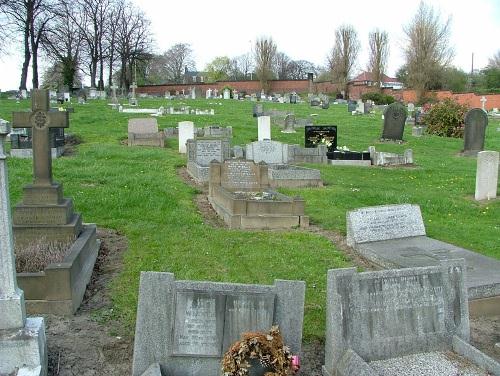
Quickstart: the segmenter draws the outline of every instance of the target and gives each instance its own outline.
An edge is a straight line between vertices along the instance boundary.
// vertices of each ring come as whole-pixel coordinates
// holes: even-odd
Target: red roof
[[[350,81],[355,82],[363,82],[367,81],[369,82],[373,82],[372,75],[372,74],[373,73],[364,71],[359,75]],[[382,82],[386,83],[391,82],[399,82],[397,78],[392,78],[384,74],[382,76]]]

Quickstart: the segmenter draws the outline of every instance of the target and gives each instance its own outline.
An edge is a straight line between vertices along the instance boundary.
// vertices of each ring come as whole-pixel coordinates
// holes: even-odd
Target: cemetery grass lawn
[[[183,182],[177,169],[185,165],[185,157],[177,154],[177,140],[168,139],[166,148],[126,147],[127,119],[133,116],[112,111],[105,101],[92,101],[85,105],[72,104],[76,112],[70,115],[70,129],[66,131],[80,136],[82,140],[71,155],[53,161],[54,180],[63,183],[65,197],[73,197],[76,211],[82,213],[84,221],[117,230],[128,238],[129,248],[125,254],[123,272],[113,283],[113,310],[95,316],[116,318],[123,326],[125,334],[133,335],[134,331],[140,270],[173,272],[176,279],[187,279],[272,284],[274,279],[299,279],[307,282],[304,333],[305,340],[324,338],[325,326],[326,273],[327,269],[352,266],[348,259],[325,238],[303,231],[244,231],[210,227],[194,204],[194,197],[199,191]],[[412,148],[417,166],[413,168],[363,168],[309,165],[320,169],[326,187],[281,191],[302,196],[306,199],[306,211],[312,222],[324,228],[345,234],[345,212],[358,207],[384,204],[409,203],[420,204],[429,236],[500,259],[500,200],[480,204],[473,200],[476,159],[457,157],[464,141],[426,136],[414,139],[408,126],[405,132],[406,144],[378,143],[382,125],[381,115],[352,116],[347,113],[346,105],[332,105],[328,111],[306,105],[265,104],[264,108],[291,109],[299,119],[316,112],[314,124],[338,125],[339,146],[347,145],[351,150],[366,150],[369,145],[375,145],[377,150],[402,152],[405,148]],[[160,128],[175,126],[178,121],[190,119],[199,127],[214,124],[233,127],[233,145],[244,144],[257,139],[256,119],[251,116],[252,102],[186,100],[196,108],[215,108],[216,116],[168,115],[157,120]],[[12,206],[22,199],[22,186],[31,182],[32,161],[10,158],[9,163],[10,191]],[[10,121],[12,111],[30,107],[30,101],[0,100],[0,117]],[[500,143],[499,121],[491,121],[487,129],[486,150],[497,150]],[[304,145],[303,130],[293,134],[284,134],[274,125],[271,136],[276,140]],[[139,99],[142,108],[169,106],[164,99]]]

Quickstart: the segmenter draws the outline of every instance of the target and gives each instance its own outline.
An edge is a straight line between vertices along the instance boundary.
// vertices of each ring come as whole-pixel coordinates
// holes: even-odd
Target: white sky
[[[294,0],[210,0],[183,1],[173,0],[132,0],[143,10],[151,21],[156,53],[160,53],[177,43],[189,43],[193,49],[197,68],[201,71],[216,55],[233,57],[249,52],[256,38],[263,36],[271,36],[280,50],[295,60],[302,59],[321,65],[325,64],[326,56],[333,45],[335,29],[342,24],[351,24],[356,29],[362,48],[357,64],[359,71],[366,66],[368,57],[368,33],[377,27],[389,33],[390,49],[388,75],[394,76],[397,69],[403,64],[402,49],[404,43],[402,27],[410,22],[419,4],[419,0],[363,0],[338,2],[333,0],[298,1]],[[451,15],[451,44],[455,50],[454,65],[468,72],[471,67],[471,54],[474,53],[474,68],[482,68],[500,48],[500,0],[476,0],[472,2],[457,0],[433,0],[427,2],[440,12],[443,21]],[[11,54],[1,58],[0,89],[5,90],[18,88],[22,59],[20,45],[14,45]]]

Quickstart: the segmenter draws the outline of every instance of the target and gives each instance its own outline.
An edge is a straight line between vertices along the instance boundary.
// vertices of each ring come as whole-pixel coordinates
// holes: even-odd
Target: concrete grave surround
[[[486,130],[488,123],[488,117],[485,111],[479,108],[475,108],[468,111],[465,116],[464,141],[464,146],[463,155],[474,155],[483,150],[484,149],[484,145]]]
[[[285,164],[268,165],[268,173],[269,183],[271,188],[291,188],[314,187],[322,187],[323,183],[321,179],[321,174],[319,170],[291,165]]]
[[[207,183],[208,181],[209,167],[210,163],[214,160],[221,162],[231,157],[230,141],[226,139],[207,139],[198,138],[194,139],[187,140],[187,171],[197,183]]]
[[[234,341],[238,340],[243,332],[252,331],[268,331],[272,325],[279,325],[285,344],[289,346],[293,353],[299,353],[301,349],[305,291],[305,283],[301,281],[275,280],[274,285],[252,285],[198,281],[176,281],[172,273],[142,272],[140,281],[133,363],[133,376],[141,375],[151,367],[158,369],[154,364],[159,363],[163,375],[220,376],[220,362],[223,355]]]
[[[270,116],[259,116],[258,119],[258,141],[267,140],[265,139],[270,140],[271,138],[271,120]]]
[[[284,164],[288,163],[288,144],[277,141],[267,140],[260,141],[256,141],[246,145],[246,157],[248,160],[252,160],[257,163],[262,162],[269,164]]]
[[[45,328],[44,319],[39,317],[33,318],[26,318],[24,296],[23,291],[18,288],[16,278],[15,262],[8,182],[8,175],[4,145],[5,139],[10,130],[9,122],[1,121],[0,126],[0,313],[0,374],[12,374],[16,373],[37,376],[45,376],[47,372],[47,347],[45,337]]]
[[[278,228],[305,227],[309,226],[309,218],[304,215],[305,203],[301,197],[292,197],[270,190],[268,165],[264,163],[256,164],[252,161],[242,160],[227,160],[222,163],[215,162],[210,163],[209,180],[209,192],[208,199],[214,209],[230,228]]]
[[[412,149],[408,149],[402,154],[386,152],[377,152],[374,146],[370,146],[369,148],[371,163],[372,165],[381,166],[390,166],[409,165],[413,165],[413,153]]]
[[[347,244],[354,248],[364,257],[384,268],[407,268],[419,266],[431,266],[438,265],[440,261],[454,259],[465,259],[467,270],[465,281],[468,292],[469,298],[477,301],[470,304],[481,304],[479,300],[491,298],[500,302],[500,261],[485,256],[444,242],[427,237],[422,216],[418,205],[402,204],[404,205],[387,205],[362,208],[347,212]],[[496,311],[500,314],[500,304],[498,304]]]
[[[20,127],[33,126],[34,174],[34,183],[24,187],[23,201],[15,206],[13,212],[13,227],[16,246],[21,246],[39,241],[43,238],[45,242],[72,242],[69,252],[61,263],[49,265],[46,269],[37,273],[21,273],[17,275],[18,283],[26,294],[28,312],[36,313],[73,314],[80,305],[87,285],[90,279],[99,248],[99,242],[96,238],[96,226],[91,224],[83,225],[81,216],[73,211],[72,199],[63,197],[62,185],[52,181],[51,161],[48,134],[49,127],[67,127],[69,122],[67,112],[47,112],[48,104],[48,92],[44,90],[34,90],[32,96],[32,112],[13,112],[14,126]]]
[[[165,135],[163,131],[158,131],[158,126],[156,118],[135,118],[128,120],[128,146],[153,146],[164,147]]]
[[[305,148],[295,144],[288,146],[289,155],[288,159],[290,163],[312,163],[325,164],[328,162],[327,153],[327,146],[323,144],[319,145],[315,148]]]
[[[407,112],[405,106],[400,103],[396,102],[391,104],[385,109],[384,114],[384,122],[382,136],[381,138],[389,140],[400,141],[403,139],[404,128],[407,116]]]
[[[466,271],[464,260],[445,260],[435,266],[357,273],[355,268],[329,270],[327,278],[327,311],[324,376],[343,375],[380,375],[370,367],[369,362],[394,358],[411,354],[439,351],[452,351],[490,372],[497,374],[500,369],[499,364],[469,344],[469,316],[464,275]]]
[[[184,121],[178,123],[179,145],[179,153],[186,154],[187,150],[186,144],[187,140],[196,138],[195,137],[195,130],[194,123],[190,121]]]
[[[499,168],[499,157],[500,153],[495,151],[482,151],[477,153],[477,168],[476,177],[475,200],[489,200],[497,197],[498,174]]]

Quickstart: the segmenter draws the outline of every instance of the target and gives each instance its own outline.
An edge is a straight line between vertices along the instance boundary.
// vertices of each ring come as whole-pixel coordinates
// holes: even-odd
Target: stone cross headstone
[[[474,155],[478,152],[484,150],[484,144],[485,138],[486,128],[488,124],[488,116],[484,110],[477,108],[469,110],[465,116],[464,141],[464,148],[463,153],[467,155]]]
[[[186,154],[187,150],[186,144],[187,140],[195,138],[195,134],[194,123],[190,121],[182,121],[184,122],[179,122],[178,126],[179,132],[179,153]]]
[[[295,115],[291,114],[287,114],[284,121],[284,128],[282,131],[282,133],[296,133],[295,128]]]
[[[136,82],[133,82],[130,86],[130,87],[132,91],[132,98],[136,99],[134,98],[136,98],[135,88],[136,90],[138,86],[137,86]]]
[[[45,340],[45,328],[44,319],[39,317],[26,319],[24,292],[18,288],[17,283],[13,239],[8,182],[8,175],[4,145],[5,138],[10,133],[10,127],[8,122],[0,120],[0,374],[18,375],[46,375],[47,369],[47,346]]]
[[[477,153],[477,168],[476,177],[475,200],[489,200],[497,197],[498,176],[499,164],[499,152],[493,151],[482,151]]]
[[[118,104],[118,100],[116,95],[116,91],[118,88],[114,83],[111,87],[112,91],[112,103],[116,105]]]
[[[271,120],[270,116],[260,116],[256,119],[258,119],[258,140],[261,141],[266,139],[270,140],[271,138]]]
[[[406,120],[407,115],[406,108],[401,103],[395,102],[387,107],[384,113],[384,123],[382,135],[382,139],[392,140],[397,141],[401,141],[403,138],[404,128]]]
[[[49,106],[48,90],[34,90],[32,96],[32,112],[13,112],[13,128],[32,128],[33,167],[34,177],[33,185],[42,187],[47,186],[52,186],[51,151],[49,140],[49,128],[65,128],[69,127],[69,119],[68,112],[64,111],[51,112]]]
[[[487,98],[484,96],[482,96],[480,100],[480,101],[482,105],[482,110],[485,111],[486,111],[485,107],[486,101],[487,103]]]

